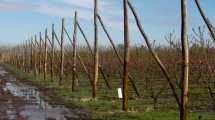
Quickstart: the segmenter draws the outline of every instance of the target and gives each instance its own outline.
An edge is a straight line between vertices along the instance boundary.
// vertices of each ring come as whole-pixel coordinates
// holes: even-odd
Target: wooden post
[[[20,53],[19,55],[20,50],[20,46],[18,44],[18,46],[14,48],[14,53],[16,57],[15,60],[16,60],[16,64],[17,68],[18,68],[22,67],[20,65]]]
[[[25,64],[24,69],[25,67],[25,72],[27,72],[28,68],[27,70],[28,64],[28,54],[27,50],[28,52],[26,40],[24,43],[24,56]]]
[[[64,21],[65,21],[63,17],[62,22],[61,36],[61,46],[60,44],[61,50],[60,55],[61,59],[60,64],[60,77],[59,84],[62,84],[64,73]]]
[[[33,38],[32,36],[30,43],[31,48],[30,46],[31,51],[30,64],[31,62],[30,67],[31,71],[32,71],[33,61],[33,54],[34,56],[33,51]]]
[[[55,49],[54,51],[55,42],[54,29],[54,24],[52,24],[52,39],[51,52],[51,81],[55,80],[54,79],[54,59]]]
[[[35,34],[35,39],[33,45],[34,51],[33,49],[34,55],[34,67],[35,77],[37,74],[37,53],[36,42],[37,38]]]
[[[181,95],[180,115],[180,120],[187,120],[188,106],[189,102],[188,100],[188,96],[189,86],[188,88],[189,80],[189,54],[188,37],[187,33],[188,31],[188,25],[187,8],[187,0],[181,0],[181,22],[182,20],[181,27],[181,35],[182,53],[182,61],[183,59],[182,68],[182,83],[183,83]]]
[[[77,52],[76,55],[77,53],[77,58],[80,63],[84,69],[84,70],[88,77],[90,82],[90,85],[93,86],[93,82],[90,74],[89,71],[85,65],[81,57]],[[65,28],[64,30],[66,34],[69,39],[69,40],[71,43],[72,46],[73,44],[73,42],[69,35],[69,34]],[[58,39],[56,39],[58,43],[60,43]],[[64,51],[68,53],[70,52],[66,51]],[[77,78],[77,73],[76,76]],[[78,26],[78,23],[77,24]]]
[[[84,39],[87,44],[88,49],[89,47],[90,53],[92,56],[93,57],[94,56],[93,51],[89,43],[85,34],[83,30],[79,24],[77,20],[77,26],[79,29],[81,33],[84,38]],[[111,89],[111,87],[107,79],[103,70],[102,66],[99,64],[99,71],[101,72],[102,76],[103,77],[108,88],[109,89]]]
[[[38,64],[39,68],[39,75],[41,73],[42,69],[41,65],[42,67],[42,40],[41,31],[39,34],[39,57],[38,55],[39,62],[39,66]]]
[[[131,3],[128,0],[128,5],[130,8],[134,16],[135,20],[135,21],[140,32],[145,41],[150,53],[151,53],[156,62],[159,66],[169,84],[172,91],[173,95],[175,98],[177,102],[178,106],[180,106],[180,99],[179,99],[175,85],[172,80],[168,71],[167,70],[167,69],[163,63],[160,59],[159,56],[158,56],[150,42],[150,40],[148,36],[144,30],[141,24],[140,19]]]
[[[195,2],[202,17],[204,21],[207,26],[207,27],[209,30],[211,34],[211,36],[215,42],[215,33],[213,29],[213,26],[210,20],[208,19],[203,11],[203,10],[200,5],[199,0],[195,0]]]
[[[31,70],[31,66],[32,60],[31,59],[32,55],[31,46],[31,41],[27,40],[26,42],[27,50],[30,50],[30,53],[29,51],[27,56],[28,58],[28,71],[30,74]]]
[[[72,65],[73,63],[72,76],[72,91],[76,90],[75,89],[75,86],[77,86],[78,81],[76,81],[76,63],[77,53],[76,46],[77,42],[76,44],[77,36],[77,15],[78,15],[76,10],[74,18],[74,26],[73,41],[73,61]]]
[[[21,46],[22,46],[21,49],[22,47],[21,51],[22,61],[22,70],[25,71],[25,43],[23,42]]]
[[[129,65],[128,67],[129,61],[129,27],[128,23],[129,25],[128,18],[128,8],[127,10],[128,5],[127,2],[129,1],[125,0],[123,1],[124,17],[124,60],[123,75],[123,109],[124,111],[128,111],[128,69]]]
[[[108,38],[108,39],[110,42],[112,46],[117,58],[119,62],[119,69],[121,75],[122,73],[122,67],[121,67],[123,64],[123,60],[121,56],[119,54],[113,41],[113,40],[105,27],[105,26],[100,16],[98,14],[98,19],[104,31]],[[137,96],[140,96],[140,94],[138,90],[134,81],[133,77],[128,73],[128,76],[132,86]]]
[[[98,43],[99,45],[98,41],[99,43],[98,37],[98,33],[97,20],[98,4],[97,0],[94,0],[94,69],[93,80],[94,78],[93,83],[93,87],[92,96],[95,100],[96,96],[97,88],[98,74],[99,60],[99,56]]]
[[[45,41],[44,46],[44,80],[46,80],[47,76],[47,33],[48,35],[47,31],[47,27],[45,30],[45,39],[44,43]]]

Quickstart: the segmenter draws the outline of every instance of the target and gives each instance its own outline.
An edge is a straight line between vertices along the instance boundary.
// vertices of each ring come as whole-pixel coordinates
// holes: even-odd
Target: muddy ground
[[[63,105],[63,101],[61,98],[57,98],[51,90],[44,88],[40,86],[36,86],[32,83],[28,81],[24,80],[22,80],[4,69],[4,68],[0,66],[0,120],[86,120],[90,119],[89,111],[83,108],[80,108],[76,106],[70,107],[69,108]],[[49,100],[43,99],[45,98],[49,98]]]

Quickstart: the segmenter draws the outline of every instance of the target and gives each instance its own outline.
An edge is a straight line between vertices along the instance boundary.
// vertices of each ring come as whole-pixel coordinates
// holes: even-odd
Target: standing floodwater
[[[7,72],[1,67],[0,68],[0,120],[4,119],[15,120],[66,120],[70,118],[72,118],[72,114],[69,109],[67,109],[64,105],[50,104],[44,100],[41,94],[37,89],[36,87],[30,86],[19,82],[15,77],[11,75]]]

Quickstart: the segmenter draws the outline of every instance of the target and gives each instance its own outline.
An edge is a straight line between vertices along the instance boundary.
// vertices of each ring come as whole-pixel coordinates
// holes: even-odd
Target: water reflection
[[[12,82],[6,82],[4,90],[7,91],[11,91],[9,92],[15,96],[22,97],[23,97],[26,103],[25,104],[35,105],[39,107],[38,108],[42,109],[46,109],[46,105],[47,106],[45,102],[41,97],[39,92],[36,89],[36,88],[25,85],[20,83],[16,83],[16,84]]]
[[[41,94],[37,89],[38,88],[34,87],[21,83],[20,82],[16,80],[16,78],[10,75],[8,75],[6,79],[7,79],[4,86],[3,90],[6,92],[9,92],[14,96],[20,97],[24,99],[23,102],[24,105],[20,108],[19,109],[19,114],[23,117],[29,120],[45,120],[49,119],[58,120],[67,120],[67,118],[71,118],[71,114],[72,115],[69,109],[62,105],[50,104],[46,101],[43,98]],[[11,120],[15,119],[16,117],[16,111],[14,107],[11,102],[8,111],[7,109],[7,113]],[[0,76],[6,76],[7,72],[5,71],[0,67]]]

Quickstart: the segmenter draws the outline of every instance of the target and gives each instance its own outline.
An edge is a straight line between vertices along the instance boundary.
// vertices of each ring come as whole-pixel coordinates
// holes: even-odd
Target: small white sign
[[[122,89],[120,88],[116,89],[118,90],[118,96],[121,100],[123,98],[122,93]]]

